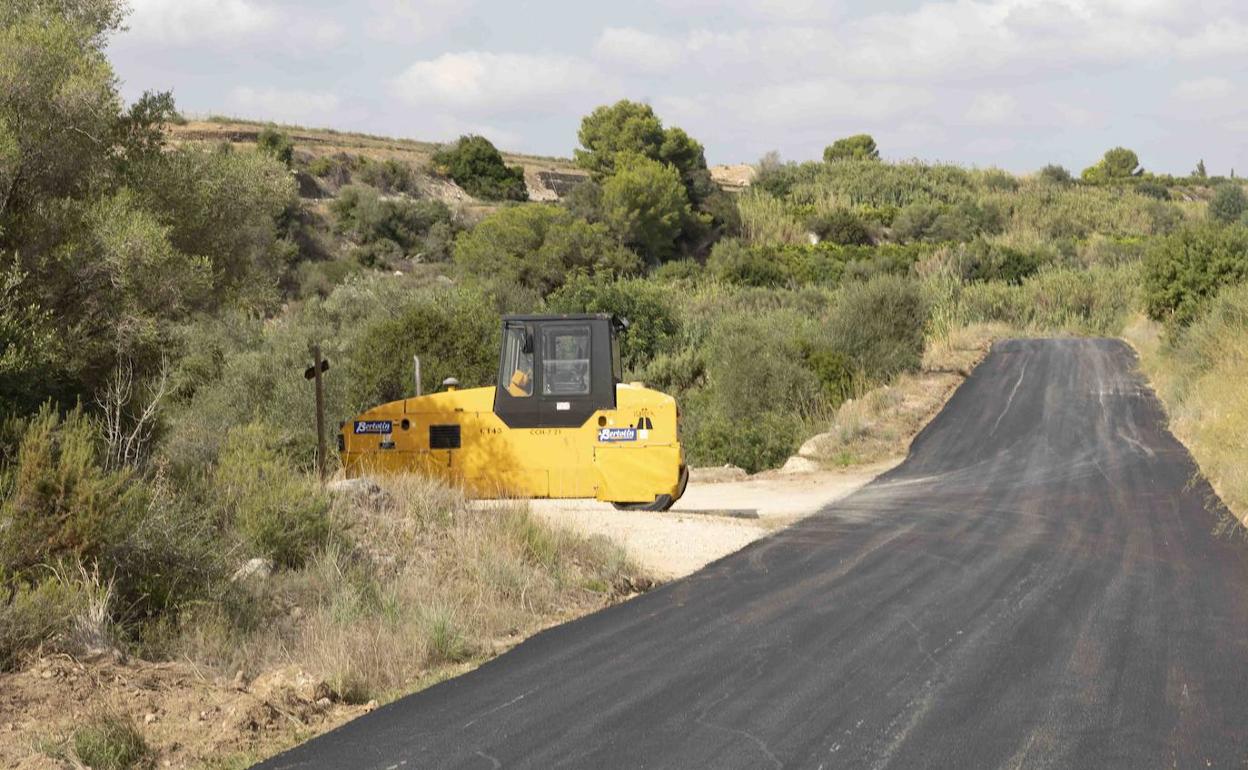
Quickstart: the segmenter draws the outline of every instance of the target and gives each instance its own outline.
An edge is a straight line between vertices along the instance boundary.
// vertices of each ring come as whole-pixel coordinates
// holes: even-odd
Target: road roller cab
[[[595,498],[624,507],[664,510],[683,494],[687,475],[679,442],[678,411],[674,398],[636,383],[623,383],[619,343],[628,323],[609,314],[520,315],[504,317],[498,374],[495,386],[444,391],[380,405],[343,424],[339,443],[347,476],[381,473],[420,472],[445,478],[478,497]]]

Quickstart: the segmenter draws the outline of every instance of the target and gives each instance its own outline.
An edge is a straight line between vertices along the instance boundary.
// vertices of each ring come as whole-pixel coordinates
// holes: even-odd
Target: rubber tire
[[[674,505],[675,501],[671,495],[657,495],[653,502],[645,503],[626,503],[616,502],[612,503],[617,510],[632,511],[647,511],[658,512],[667,511]]]

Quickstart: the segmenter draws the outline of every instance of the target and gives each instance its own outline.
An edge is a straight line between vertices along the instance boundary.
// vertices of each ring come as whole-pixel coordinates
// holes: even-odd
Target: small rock
[[[329,708],[332,704],[331,698],[325,697],[321,697],[316,702],[316,706],[323,709]]]
[[[784,465],[778,472],[787,475],[814,472],[820,469],[819,464],[809,458],[798,456],[792,456],[786,461]]]
[[[338,479],[327,484],[326,488],[330,493],[350,498],[354,502],[374,510],[385,510],[392,506],[394,501],[392,496],[374,480],[367,478]]]
[[[263,581],[271,576],[275,566],[271,560],[257,557],[250,559],[239,568],[233,575],[231,579],[232,582],[241,582],[250,580],[254,578]]]
[[[802,444],[798,451],[798,456],[811,459],[815,459],[823,455],[825,445],[835,437],[832,433],[821,433],[812,437]]]
[[[158,715],[152,712],[150,712],[144,715],[144,725],[150,725],[156,723],[158,720]]]

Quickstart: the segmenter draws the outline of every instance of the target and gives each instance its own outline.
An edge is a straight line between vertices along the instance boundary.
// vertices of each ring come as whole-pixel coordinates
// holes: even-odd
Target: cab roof
[[[610,313],[575,313],[571,314],[514,314],[504,315],[502,321],[507,322],[523,322],[560,321],[613,320],[616,316]]]

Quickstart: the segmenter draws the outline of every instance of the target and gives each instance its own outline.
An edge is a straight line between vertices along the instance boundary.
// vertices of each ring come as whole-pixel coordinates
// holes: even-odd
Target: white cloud
[[[277,12],[247,0],[131,0],[132,13],[128,20],[130,30],[127,34],[140,41],[170,45],[183,45],[196,42],[230,42],[275,29],[279,21]]]
[[[1227,56],[1248,56],[1248,23],[1226,18],[1215,23],[1211,23],[1202,28],[1199,32],[1178,41],[1176,48],[1178,54],[1188,58],[1209,58]]]
[[[371,0],[369,16],[365,23],[366,32],[373,38],[390,41],[426,40],[446,32],[457,22],[468,17],[474,0]]]
[[[682,44],[671,38],[652,34],[632,28],[620,28],[610,27],[603,30],[594,47],[595,57],[607,63],[629,70],[652,73],[659,73],[671,70],[681,62],[684,52]]]
[[[256,88],[241,86],[232,90],[227,99],[230,109],[249,118],[290,123],[307,123],[313,121],[325,121],[333,118],[339,109],[341,101],[337,95],[326,91],[285,90],[273,88]]]
[[[982,92],[975,96],[965,114],[966,120],[973,124],[988,126],[1000,126],[1013,125],[1020,122],[1019,107],[1016,99],[1009,93]]]
[[[419,61],[411,65],[391,82],[392,89],[399,98],[415,106],[444,108],[453,112],[461,111],[487,113],[517,109],[530,110],[565,99],[603,89],[603,81],[589,62],[567,56],[499,53],[469,51],[460,53],[448,53],[431,60]]]
[[[1234,84],[1225,78],[1217,77],[1207,77],[1184,81],[1178,84],[1173,93],[1175,97],[1183,101],[1196,102],[1214,101],[1228,98],[1232,96],[1236,90]]]

